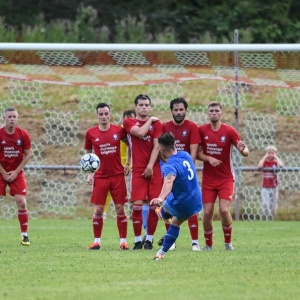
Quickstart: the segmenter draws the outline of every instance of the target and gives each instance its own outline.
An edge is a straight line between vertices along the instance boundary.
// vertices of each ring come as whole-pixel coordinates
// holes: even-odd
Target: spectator
[[[277,172],[274,170],[270,171],[263,171],[262,184],[261,194],[262,198],[262,209],[264,218],[273,220],[275,216],[277,208],[278,198],[278,179]],[[265,151],[265,154],[259,162],[258,165],[259,168],[270,168],[283,167],[283,163],[277,154],[277,150],[275,146],[268,146]]]

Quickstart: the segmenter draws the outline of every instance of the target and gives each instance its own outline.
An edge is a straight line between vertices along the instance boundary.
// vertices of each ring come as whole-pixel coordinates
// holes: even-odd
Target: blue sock
[[[143,227],[146,231],[148,218],[149,210],[149,205],[147,204],[143,204],[142,209],[142,217],[143,223]]]
[[[166,234],[164,238],[164,241],[161,249],[166,253],[173,244],[175,242],[179,235],[180,229],[181,228],[173,225],[170,225],[170,227]]]

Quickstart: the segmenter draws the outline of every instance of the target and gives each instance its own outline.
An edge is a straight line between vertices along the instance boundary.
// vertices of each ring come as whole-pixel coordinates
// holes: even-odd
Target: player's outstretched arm
[[[176,177],[172,174],[168,174],[165,178],[164,176],[164,181],[162,189],[160,194],[159,197],[155,198],[150,201],[150,205],[159,205],[161,206],[166,198],[171,192],[172,191],[173,183]]]

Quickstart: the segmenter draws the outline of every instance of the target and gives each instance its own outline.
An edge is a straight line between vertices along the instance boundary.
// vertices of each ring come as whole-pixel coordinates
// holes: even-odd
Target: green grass
[[[226,252],[223,247],[223,240],[219,221],[215,221],[215,249],[211,252],[192,252],[187,224],[183,224],[176,250],[168,253],[164,261],[152,261],[155,251],[122,251],[118,250],[119,241],[115,221],[107,219],[103,230],[101,251],[87,251],[86,247],[92,242],[92,228],[90,220],[62,220],[45,219],[30,221],[30,231],[31,247],[24,247],[19,244],[19,230],[17,220],[0,220],[0,299],[44,299],[174,299],[298,299],[300,291],[299,283],[300,279],[300,229],[299,222],[234,222],[233,242],[236,251]],[[160,221],[155,238],[156,242],[164,232],[164,225]],[[129,221],[128,232],[128,241],[132,246],[133,240],[132,225]],[[202,230],[200,230],[200,241],[203,246]],[[155,243],[155,250],[159,248]]]

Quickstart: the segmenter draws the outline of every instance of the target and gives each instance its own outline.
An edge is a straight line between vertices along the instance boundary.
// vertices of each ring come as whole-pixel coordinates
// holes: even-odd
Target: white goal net
[[[300,47],[293,45],[133,45],[11,44],[0,44],[0,107],[1,115],[7,106],[17,107],[19,114],[19,125],[29,131],[32,139],[33,156],[26,170],[28,189],[27,200],[31,219],[46,216],[89,218],[92,212],[89,202],[91,192],[85,183],[85,175],[79,168],[79,160],[83,153],[85,130],[97,123],[95,108],[99,102],[106,102],[112,106],[113,123],[122,123],[122,111],[134,108],[133,100],[137,94],[149,94],[153,103],[152,114],[164,121],[171,120],[169,101],[182,96],[189,102],[188,118],[199,125],[208,122],[207,105],[212,101],[220,101],[224,106],[223,122],[236,127],[250,149],[250,158],[244,159],[234,153],[237,181],[232,211],[236,219],[251,220],[274,219],[261,209],[261,188],[262,172],[257,169],[258,160],[263,156],[266,145],[276,145],[280,157],[284,163],[284,169],[274,170],[279,176],[279,196],[276,219],[300,219],[300,151]],[[16,206],[11,197],[0,197],[0,217],[11,218],[16,216]],[[199,178],[201,182],[201,163],[197,162]],[[114,217],[112,209],[109,214]]]

